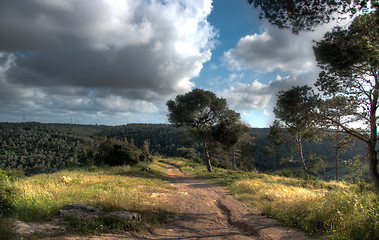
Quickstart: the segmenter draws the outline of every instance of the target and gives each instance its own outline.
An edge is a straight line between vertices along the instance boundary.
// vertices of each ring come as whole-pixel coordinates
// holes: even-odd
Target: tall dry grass
[[[230,191],[239,199],[262,211],[262,213],[277,219],[289,226],[297,227],[312,235],[327,234],[329,239],[379,239],[379,203],[377,195],[373,192],[369,190],[364,190],[353,184],[338,182],[323,182],[317,181],[304,183],[304,180],[294,179],[264,175],[261,175],[260,178],[237,180],[230,185]]]

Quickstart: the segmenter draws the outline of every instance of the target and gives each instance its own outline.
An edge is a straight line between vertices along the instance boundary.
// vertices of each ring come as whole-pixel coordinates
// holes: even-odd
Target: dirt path
[[[311,239],[302,232],[284,227],[274,220],[265,217],[249,208],[244,204],[236,200],[223,188],[211,183],[191,177],[186,176],[177,168],[167,164],[163,164],[168,170],[171,183],[177,190],[177,195],[165,196],[166,201],[174,202],[179,210],[178,214],[161,228],[142,236],[137,236],[129,233],[121,234],[106,234],[101,236],[81,237],[68,236],[57,238],[68,240],[78,240],[89,239],[93,240],[108,239],[202,239],[210,240],[221,239],[271,239],[276,240],[291,239],[298,239],[302,240]]]

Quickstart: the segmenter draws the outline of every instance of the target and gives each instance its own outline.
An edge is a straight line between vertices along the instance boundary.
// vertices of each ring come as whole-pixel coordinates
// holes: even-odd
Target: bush
[[[283,170],[275,171],[275,174],[279,176],[287,177],[291,178],[295,176],[294,175],[292,171],[288,169],[281,169]]]
[[[110,166],[127,165],[134,165],[139,162],[140,150],[134,147],[129,145],[125,142],[118,140],[114,139],[110,139],[101,143],[95,156],[95,160],[97,164],[105,164]]]
[[[190,148],[180,147],[182,148],[177,148],[177,155],[178,157],[182,157],[190,160],[194,160],[198,162],[200,162],[200,153],[198,153],[194,148]]]
[[[0,215],[8,214],[12,209],[13,205],[12,206],[12,201],[14,198],[16,194],[16,190],[12,187],[11,188],[10,183],[11,181],[16,179],[21,178],[24,176],[22,172],[17,170],[5,171],[0,169]]]
[[[1,182],[0,183],[0,215],[3,215],[9,213],[12,209],[12,199],[14,198],[15,194],[15,190],[11,187],[6,184],[7,183]]]

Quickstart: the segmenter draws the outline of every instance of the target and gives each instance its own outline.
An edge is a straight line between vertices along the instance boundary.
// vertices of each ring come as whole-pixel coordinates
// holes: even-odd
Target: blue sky
[[[259,11],[248,4],[246,0],[102,0],[22,0],[18,1],[1,1],[0,6],[0,105],[1,112],[0,121],[14,122],[29,121],[92,124],[119,125],[130,123],[167,123],[167,110],[165,104],[167,100],[196,88],[200,88],[213,91],[220,97],[226,98],[231,108],[239,112],[243,120],[254,127],[268,127],[273,121],[272,109],[276,101],[275,97],[278,91],[286,90],[295,85],[313,84],[318,73],[312,50],[312,41],[320,39],[331,26],[324,26],[315,31],[293,35],[288,31],[279,29],[258,18]]]

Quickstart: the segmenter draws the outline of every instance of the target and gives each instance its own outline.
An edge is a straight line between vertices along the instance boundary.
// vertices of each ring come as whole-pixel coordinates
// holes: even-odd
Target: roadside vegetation
[[[173,208],[165,203],[159,203],[154,198],[154,194],[161,193],[168,193],[172,190],[165,180],[165,168],[154,162],[149,165],[150,171],[140,171],[146,165],[141,163],[134,166],[99,167],[95,166],[58,171],[50,174],[39,174],[29,177],[22,177],[12,178],[11,172],[1,171],[0,199],[2,208],[0,213],[2,224],[0,231],[0,236],[9,240],[14,234],[10,229],[9,218],[29,222],[51,221],[66,204],[82,204],[95,207],[105,212],[116,211],[127,211],[139,213],[143,220],[139,222],[132,222],[118,221],[114,219],[102,219],[85,221],[77,219],[66,219],[69,224],[67,230],[78,233],[101,233],[113,231],[145,231],[158,226],[168,215]]]
[[[182,159],[166,159],[172,164],[188,174],[192,174],[202,178],[210,179],[228,187],[229,191],[237,198],[263,214],[276,219],[288,226],[298,228],[315,237],[327,236],[327,239],[379,239],[379,201],[373,185],[365,182],[350,183],[341,181],[324,181],[316,179],[305,180],[301,178],[279,176],[287,173],[283,170],[269,174],[239,171],[216,168],[211,175],[203,165]]]
[[[11,240],[13,235],[8,218],[29,222],[50,221],[65,205],[79,203],[95,207],[105,211],[129,211],[141,214],[143,220],[139,222],[128,222],[111,219],[103,219],[83,221],[76,219],[65,219],[68,223],[67,231],[86,234],[95,234],[122,231],[145,231],[157,227],[169,216],[176,211],[175,207],[163,202],[159,202],[154,196],[160,193],[171,193],[175,191],[167,183],[166,169],[158,161],[166,162],[178,167],[186,174],[217,182],[226,187],[237,198],[263,214],[276,219],[288,226],[301,229],[311,236],[332,239],[379,239],[379,202],[373,186],[365,182],[353,183],[330,181],[323,181],[316,179],[305,180],[301,178],[283,177],[288,174],[285,170],[266,174],[253,171],[248,172],[224,169],[215,167],[213,173],[209,172],[203,163],[181,158],[172,158],[154,157],[154,161],[149,164],[150,171],[140,171],[146,166],[144,162],[133,166],[92,166],[85,168],[68,169],[48,174],[42,174],[26,177],[19,171],[1,171],[1,222],[0,235]]]

